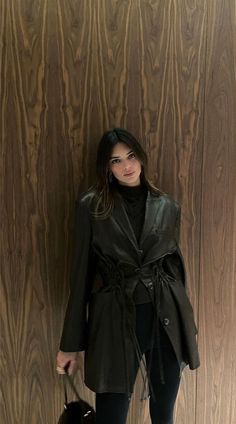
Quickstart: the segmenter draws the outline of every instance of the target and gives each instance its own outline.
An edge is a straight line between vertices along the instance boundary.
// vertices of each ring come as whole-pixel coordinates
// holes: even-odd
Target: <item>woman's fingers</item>
[[[57,366],[56,369],[57,373],[60,374],[65,374],[65,370],[64,367],[60,366]]]
[[[76,352],[65,352],[59,351],[57,355],[57,363],[56,370],[58,374],[63,374],[67,373],[70,375],[73,373],[76,367],[78,358],[78,353]]]

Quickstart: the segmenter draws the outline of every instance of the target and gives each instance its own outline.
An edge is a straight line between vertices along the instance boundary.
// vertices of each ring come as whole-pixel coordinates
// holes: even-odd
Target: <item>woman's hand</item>
[[[56,369],[58,373],[59,374],[63,374],[67,373],[70,375],[74,372],[77,366],[78,360],[78,356],[79,352],[67,352],[59,351],[56,359],[57,365]]]

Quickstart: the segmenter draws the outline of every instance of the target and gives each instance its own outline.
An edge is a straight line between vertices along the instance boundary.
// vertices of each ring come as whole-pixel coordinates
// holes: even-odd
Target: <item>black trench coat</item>
[[[147,289],[156,293],[154,306],[172,344],[181,370],[187,365],[192,369],[199,367],[199,359],[196,341],[197,330],[194,322],[193,311],[186,293],[186,274],[182,255],[178,245],[180,222],[180,205],[168,195],[158,195],[148,191],[146,203],[145,219],[139,245],[131,226],[121,197],[117,194],[112,215],[104,220],[96,220],[91,213],[95,194],[91,192],[86,193],[77,204],[76,212],[75,243],[74,256],[71,277],[71,288],[60,345],[60,350],[68,352],[85,351],[85,384],[96,393],[105,392],[132,393],[136,372],[136,351],[132,334],[135,327],[135,307],[132,297],[136,284],[140,281],[146,285]]]

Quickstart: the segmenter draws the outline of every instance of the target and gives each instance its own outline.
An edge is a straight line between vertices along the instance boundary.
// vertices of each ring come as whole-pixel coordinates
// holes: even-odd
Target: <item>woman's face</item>
[[[132,186],[136,186],[140,184],[141,162],[136,158],[135,154],[129,146],[122,142],[116,144],[112,151],[111,157],[109,163],[109,168],[112,173],[116,178],[120,184],[125,185]]]

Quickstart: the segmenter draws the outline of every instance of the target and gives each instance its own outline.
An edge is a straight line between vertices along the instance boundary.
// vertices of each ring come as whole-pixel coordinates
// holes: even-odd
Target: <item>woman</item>
[[[104,134],[99,144],[97,158],[97,184],[83,196],[77,205],[75,247],[71,279],[71,289],[57,361],[57,372],[63,374],[67,367],[69,374],[74,371],[78,358],[78,352],[85,350],[85,384],[96,393],[96,424],[125,424],[131,395],[139,366],[141,367],[144,383],[148,381],[150,397],[150,415],[153,424],[172,424],[174,406],[179,386],[182,368],[187,365],[192,369],[199,367],[199,361],[196,343],[196,328],[193,316],[193,312],[185,291],[185,272],[183,260],[178,244],[180,220],[180,207],[178,203],[152,185],[147,176],[147,156],[134,136],[123,129],[117,128]]]

